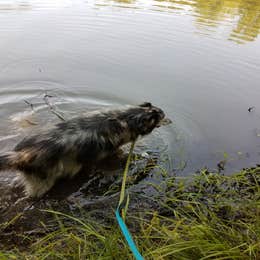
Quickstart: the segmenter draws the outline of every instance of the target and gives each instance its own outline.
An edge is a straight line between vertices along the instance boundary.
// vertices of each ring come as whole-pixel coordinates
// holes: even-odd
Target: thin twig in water
[[[57,117],[63,121],[66,121],[64,117],[58,112],[57,112],[55,108],[50,102],[48,98],[53,97],[53,96],[46,94],[45,94],[43,98],[43,99],[45,103],[49,108],[51,112],[57,116]]]
[[[32,111],[34,111],[34,107],[32,103],[27,100],[24,100],[25,103],[31,107]]]

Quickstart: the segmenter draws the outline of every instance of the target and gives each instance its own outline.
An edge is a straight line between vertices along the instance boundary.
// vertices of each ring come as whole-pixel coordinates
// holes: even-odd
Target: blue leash
[[[127,160],[125,170],[124,170],[122,183],[119,203],[117,209],[115,213],[116,217],[117,220],[121,230],[136,260],[144,260],[144,259],[137,248],[133,239],[124,221],[126,214],[127,209],[129,200],[129,196],[125,196],[125,189],[127,174],[129,167],[131,159],[131,157],[135,143],[134,141],[131,146],[129,154]]]

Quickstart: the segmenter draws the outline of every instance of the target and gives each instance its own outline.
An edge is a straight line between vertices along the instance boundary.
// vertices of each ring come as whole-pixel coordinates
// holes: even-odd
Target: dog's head
[[[145,135],[151,133],[154,129],[163,125],[167,125],[171,123],[171,120],[165,117],[165,114],[162,109],[152,105],[151,103],[147,102],[140,104],[137,108],[133,110],[133,114],[129,123],[131,123],[132,127],[132,129],[135,129],[137,134],[140,135]]]

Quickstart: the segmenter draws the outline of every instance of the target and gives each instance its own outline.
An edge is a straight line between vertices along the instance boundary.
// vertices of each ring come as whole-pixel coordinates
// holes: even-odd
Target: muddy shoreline
[[[129,227],[141,246],[148,243],[148,248],[142,250],[150,255],[152,251],[154,256],[147,259],[158,259],[163,244],[169,250],[169,254],[178,258],[183,254],[170,248],[169,243],[174,243],[173,249],[184,243],[194,243],[191,251],[188,246],[181,250],[188,255],[185,259],[198,259],[205,255],[215,254],[214,250],[210,253],[210,247],[214,245],[218,253],[233,259],[245,259],[251,254],[251,259],[257,259],[260,254],[259,242],[260,236],[258,228],[259,222],[259,201],[260,167],[257,166],[229,176],[222,175],[216,172],[211,172],[207,169],[203,169],[195,174],[192,178],[183,178],[171,175],[166,176],[163,182],[152,185],[146,182],[145,186],[152,186],[154,196],[147,196],[135,187],[139,185],[127,186],[131,195],[127,221]],[[39,256],[48,255],[48,246],[54,250],[60,250],[61,255],[69,257],[67,250],[76,257],[77,253],[74,243],[81,244],[86,232],[90,232],[88,240],[91,246],[85,253],[88,257],[100,252],[91,252],[91,247],[95,245],[100,249],[100,243],[104,243],[110,237],[116,236],[115,247],[123,241],[115,220],[114,213],[118,200],[118,191],[106,196],[94,195],[95,185],[91,185],[92,199],[81,201],[75,199],[77,195],[60,198],[48,197],[30,208],[22,208],[29,205],[29,201],[19,202],[23,215],[0,225],[0,249],[3,254]],[[130,256],[126,244],[118,252],[118,259],[125,259]],[[76,240],[72,243],[70,236],[75,236]],[[194,253],[201,257],[196,258],[191,257]],[[95,236],[100,237],[101,241],[96,241]],[[201,251],[201,246],[205,248],[205,253]],[[92,237],[92,232],[98,232]],[[149,249],[152,243],[153,249]],[[59,240],[63,241],[61,246]],[[63,186],[62,182],[58,184]],[[252,252],[248,251],[248,247]]]
[[[119,160],[114,158],[104,161],[98,168],[94,166],[86,173],[86,169],[82,171],[72,180],[64,179],[59,180],[55,186],[42,198],[34,200],[25,196],[23,187],[10,183],[10,173],[14,179],[18,177],[20,173],[6,172],[2,173],[0,179],[0,190],[1,194],[0,205],[0,241],[2,241],[0,247],[3,249],[12,249],[16,247],[22,249],[33,242],[22,237],[33,236],[33,241],[49,232],[53,231],[57,228],[57,224],[52,224],[53,220],[53,215],[45,211],[50,209],[67,214],[77,216],[82,211],[90,213],[98,221],[106,221],[111,218],[118,202],[123,170],[126,160],[126,155]],[[142,157],[140,154],[135,154],[136,159],[131,165],[127,182],[127,186],[131,193],[131,207],[136,210],[151,207],[147,200],[143,199],[139,195],[143,193],[138,184],[153,174],[152,171],[158,161],[157,154]]]

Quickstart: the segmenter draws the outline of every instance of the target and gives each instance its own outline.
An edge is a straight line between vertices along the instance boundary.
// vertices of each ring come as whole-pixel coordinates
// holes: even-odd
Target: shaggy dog
[[[91,113],[85,116],[74,118],[65,122],[59,123],[49,130],[32,136],[27,137],[17,144],[13,151],[0,155],[0,171],[7,170],[17,170],[21,172],[23,181],[27,195],[33,197],[40,197],[44,194],[55,184],[56,180],[62,177],[67,177],[71,178],[80,171],[82,167],[93,162],[97,162],[117,152],[121,145],[134,141],[139,137],[151,133],[153,129],[162,125],[170,123],[170,120],[165,118],[164,112],[159,108],[147,102],[137,106],[128,106],[122,109],[105,111],[96,113]]]

